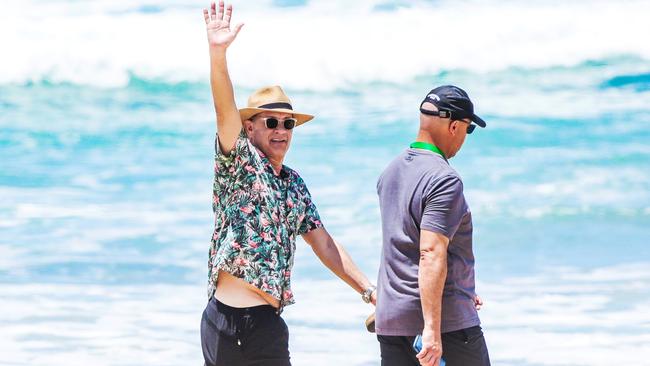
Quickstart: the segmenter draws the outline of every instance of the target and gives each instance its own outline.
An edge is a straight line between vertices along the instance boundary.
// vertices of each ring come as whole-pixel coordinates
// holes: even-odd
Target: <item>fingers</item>
[[[475,306],[476,310],[480,310],[483,304],[483,301],[477,294],[474,300],[475,302]]]
[[[426,356],[420,359],[420,357],[418,360],[422,366],[439,366],[440,359],[441,358],[436,356],[434,352],[429,352]]]
[[[203,12],[205,23],[208,24],[210,20],[209,11],[207,9],[203,9]]]
[[[210,20],[215,20],[216,18],[216,6],[215,2],[213,2],[211,3],[210,14]]]
[[[434,364],[434,360],[435,360],[432,355],[429,355],[426,357],[418,360],[421,366],[433,366]]]
[[[230,23],[230,21],[232,13],[232,4],[228,4],[228,5],[226,8],[225,13],[223,19],[226,23]]]
[[[416,356],[419,362],[423,366],[439,366],[441,355],[441,350],[433,347],[424,347]]]
[[[219,7],[216,20],[222,20],[224,15],[224,4],[223,0],[220,0],[219,3]]]
[[[423,348],[416,356],[418,359],[421,365],[427,365],[428,359],[432,356],[433,352],[430,352],[429,348]]]

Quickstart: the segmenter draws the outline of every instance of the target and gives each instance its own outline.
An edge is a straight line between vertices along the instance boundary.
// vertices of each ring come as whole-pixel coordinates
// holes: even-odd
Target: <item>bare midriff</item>
[[[236,277],[224,271],[219,271],[215,296],[219,301],[229,306],[239,308],[249,307],[261,305],[270,305],[278,309],[280,305],[279,299],[275,298],[243,280]]]

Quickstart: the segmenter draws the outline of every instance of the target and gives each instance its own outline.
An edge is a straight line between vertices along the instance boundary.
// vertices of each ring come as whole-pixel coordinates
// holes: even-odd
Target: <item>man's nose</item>
[[[285,128],[283,121],[282,123],[281,121],[275,129],[274,128],[274,133],[278,133],[285,134],[289,132],[290,130]]]

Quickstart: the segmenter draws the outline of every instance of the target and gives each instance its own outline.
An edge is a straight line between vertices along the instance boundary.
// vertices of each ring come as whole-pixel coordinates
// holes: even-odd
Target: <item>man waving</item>
[[[204,10],[211,65],[210,78],[216,112],[217,128],[213,206],[215,217],[215,227],[209,253],[208,271],[208,304],[203,314],[201,325],[202,348],[206,365],[233,366],[246,365],[289,366],[288,329],[280,314],[284,307],[295,302],[291,287],[291,276],[297,236],[301,235],[325,266],[360,293],[365,302],[375,302],[374,287],[358,269],[341,246],[335,242],[324,228],[306,185],[298,173],[282,164],[291,143],[294,128],[312,120],[313,115],[297,112],[280,86],[262,87],[250,96],[246,108],[237,109],[226,60],[226,51],[244,25],[229,26],[233,7],[222,2]]]

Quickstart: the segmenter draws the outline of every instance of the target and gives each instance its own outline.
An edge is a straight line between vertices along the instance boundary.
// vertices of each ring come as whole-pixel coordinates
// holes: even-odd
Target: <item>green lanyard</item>
[[[412,148],[423,149],[428,150],[440,155],[446,160],[445,154],[436,146],[432,144],[424,142],[417,141],[412,143],[411,142],[410,148]]]

